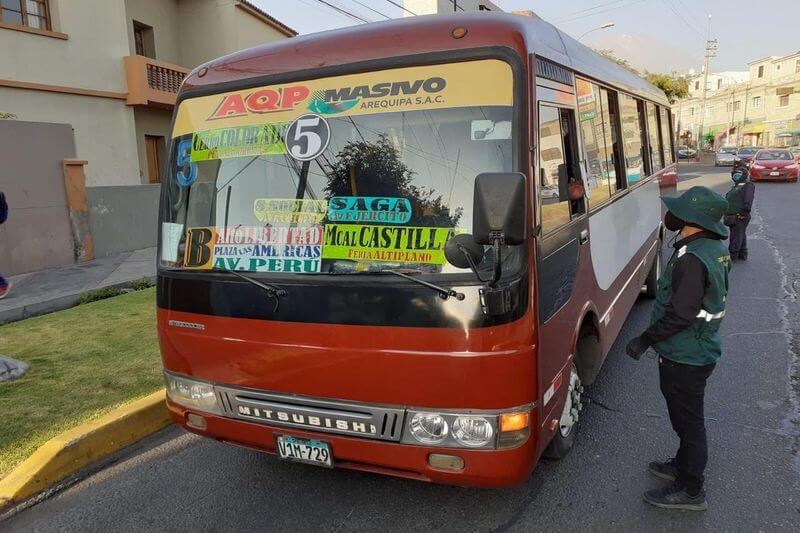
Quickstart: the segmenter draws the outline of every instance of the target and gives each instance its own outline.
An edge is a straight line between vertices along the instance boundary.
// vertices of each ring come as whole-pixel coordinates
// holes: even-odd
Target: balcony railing
[[[127,105],[146,106],[164,108],[170,108],[175,105],[177,94],[181,84],[189,70],[179,66],[137,55],[124,57],[124,61],[128,88]]]

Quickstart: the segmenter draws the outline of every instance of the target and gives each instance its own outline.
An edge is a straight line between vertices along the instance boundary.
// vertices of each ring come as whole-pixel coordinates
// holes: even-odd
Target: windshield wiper
[[[329,272],[328,275],[356,275],[379,274],[391,274],[408,280],[431,289],[437,292],[440,298],[446,300],[452,297],[460,301],[465,300],[465,295],[452,289],[448,289],[440,286],[414,277],[406,273],[391,269],[384,269],[380,270],[372,270],[348,272],[347,271]],[[424,272],[419,270],[412,270],[411,272],[420,274]]]
[[[436,291],[442,300],[446,300],[453,297],[460,301],[465,300],[465,295],[452,289],[448,289],[432,283],[419,279],[413,277],[413,276],[391,269],[384,269],[377,272],[384,274],[383,273],[391,274],[408,280]]]
[[[277,312],[280,302],[280,298],[288,295],[286,290],[271,284],[262,282],[243,274],[238,271],[226,269],[213,269],[212,272],[219,272],[231,274],[240,278],[264,290],[271,297],[275,299],[275,306],[272,312]]]

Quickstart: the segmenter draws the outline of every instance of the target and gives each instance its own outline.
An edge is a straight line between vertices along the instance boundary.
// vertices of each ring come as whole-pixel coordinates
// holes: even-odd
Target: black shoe
[[[740,253],[738,257],[739,257],[740,260],[742,260],[746,261],[748,257],[748,255],[745,251],[745,253]]]
[[[705,511],[708,507],[707,502],[705,497],[705,493],[702,489],[696,496],[690,496],[682,486],[676,482],[666,487],[648,491],[643,494],[644,501],[659,508],[698,511]]]
[[[654,461],[649,463],[648,469],[651,474],[657,477],[671,481],[675,481],[677,479],[678,471],[674,459],[670,459],[665,462]]]

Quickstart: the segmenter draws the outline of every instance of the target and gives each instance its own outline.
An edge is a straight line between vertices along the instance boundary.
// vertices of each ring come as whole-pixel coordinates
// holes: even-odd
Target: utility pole
[[[701,107],[700,126],[698,138],[698,156],[702,145],[705,116],[707,87],[707,82],[711,58],[716,56],[717,48],[717,40],[710,39],[711,27],[711,16],[709,13],[708,17],[709,25],[708,34],[708,38],[706,42],[702,97],[701,98]]]

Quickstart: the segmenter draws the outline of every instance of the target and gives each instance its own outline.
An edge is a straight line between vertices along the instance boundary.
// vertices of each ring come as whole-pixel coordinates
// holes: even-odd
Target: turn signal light
[[[467,28],[463,27],[457,27],[452,30],[451,35],[454,39],[460,39],[464,37],[468,32]]]
[[[500,420],[500,432],[518,431],[527,428],[529,425],[529,412],[518,412],[516,413],[510,413],[502,414]]]
[[[207,422],[205,418],[199,415],[192,413],[187,413],[187,425],[196,429],[205,430],[207,429]]]

